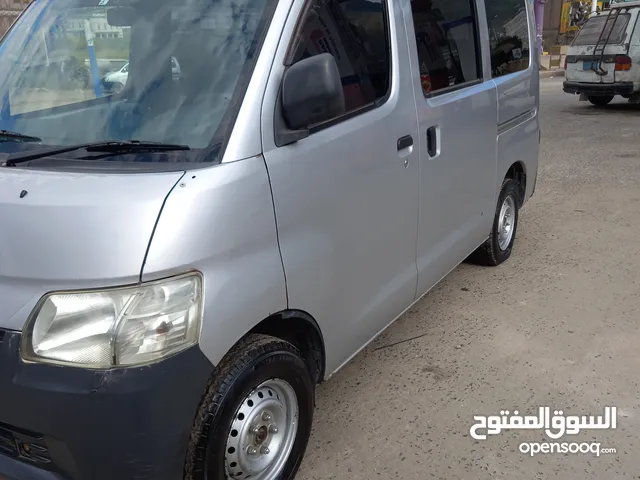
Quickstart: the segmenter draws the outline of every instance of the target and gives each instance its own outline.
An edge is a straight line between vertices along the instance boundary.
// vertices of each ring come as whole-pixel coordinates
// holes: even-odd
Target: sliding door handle
[[[397,150],[400,151],[407,149],[413,146],[414,142],[412,136],[408,135],[398,139],[397,144]]]
[[[438,134],[437,129],[434,125],[427,130],[427,151],[428,155],[432,158],[437,156],[438,150]]]

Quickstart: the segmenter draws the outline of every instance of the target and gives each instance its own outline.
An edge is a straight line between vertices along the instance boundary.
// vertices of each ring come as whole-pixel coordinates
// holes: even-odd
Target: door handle
[[[397,144],[397,150],[400,151],[407,149],[413,146],[414,142],[412,136],[408,135],[398,139]]]
[[[427,152],[429,156],[433,158],[437,155],[438,151],[438,140],[437,129],[434,125],[427,130]]]

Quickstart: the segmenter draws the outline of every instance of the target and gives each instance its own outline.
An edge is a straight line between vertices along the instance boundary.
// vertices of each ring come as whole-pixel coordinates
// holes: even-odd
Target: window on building
[[[386,96],[390,86],[390,76],[389,39],[384,0],[314,0],[311,5],[305,12],[297,35],[293,40],[290,50],[293,63],[309,57],[323,53],[331,53],[336,60],[341,77],[345,98],[346,112],[352,112],[373,104]]]
[[[498,77],[526,69],[529,65],[529,29],[526,5],[524,0],[485,0],[491,50],[492,77]]]
[[[424,95],[430,95],[441,90],[475,81],[481,78],[480,71],[481,60],[477,40],[477,20],[473,6],[474,0],[411,0],[414,27],[418,52],[419,68]]]

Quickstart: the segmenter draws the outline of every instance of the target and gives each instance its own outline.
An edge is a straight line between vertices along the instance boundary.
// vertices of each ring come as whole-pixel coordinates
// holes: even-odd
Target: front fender
[[[204,276],[204,314],[200,346],[207,357],[215,366],[236,342],[262,320],[288,307],[284,272],[279,250],[274,211],[269,180],[263,157],[258,156],[240,161],[222,164],[205,169],[188,172],[167,199],[153,236],[143,271],[143,282],[194,269],[201,271]]]

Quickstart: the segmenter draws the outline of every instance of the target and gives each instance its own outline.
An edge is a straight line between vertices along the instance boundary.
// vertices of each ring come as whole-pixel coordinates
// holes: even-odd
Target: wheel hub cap
[[[275,480],[282,471],[295,441],[298,422],[298,406],[295,392],[289,383],[280,379],[271,379],[261,384],[244,399],[237,410],[228,435],[225,450],[225,467],[228,478],[260,480]]]
[[[514,199],[511,195],[506,197],[501,207],[498,222],[498,243],[501,250],[506,250],[509,246],[512,240],[515,227],[515,222],[516,208]]]

